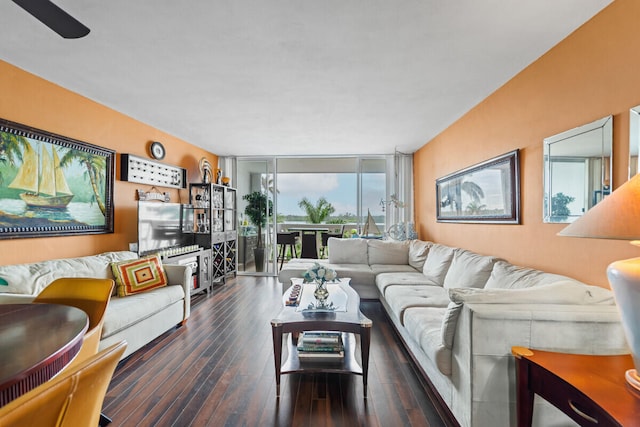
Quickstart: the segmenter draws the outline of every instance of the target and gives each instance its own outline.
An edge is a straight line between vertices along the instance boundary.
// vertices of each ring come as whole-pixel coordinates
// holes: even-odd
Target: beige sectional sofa
[[[128,344],[123,358],[129,355],[168,330],[187,321],[190,314],[190,290],[189,286],[191,273],[190,267],[179,265],[163,265],[169,285],[140,293],[123,297],[113,294],[107,309],[100,344],[100,350],[125,339]],[[60,259],[27,264],[0,266],[0,303],[30,303],[40,291],[55,279],[62,277],[75,277],[114,278],[110,266],[112,262],[124,261],[138,258],[137,253],[126,251],[118,251],[83,257]]]
[[[404,242],[352,239],[329,239],[329,259],[319,261],[335,268],[339,277],[351,277],[351,284],[362,298],[379,298],[407,348],[437,395],[446,415],[464,427],[509,426],[516,424],[515,373],[511,347],[518,346],[555,351],[592,354],[626,354],[628,350],[612,294],[608,289],[588,285],[568,277],[517,266],[495,257],[482,255],[467,250],[419,240]],[[575,425],[569,418],[541,399],[536,398],[534,425],[541,426]],[[286,288],[292,277],[299,277],[315,260],[296,260],[287,264],[279,274],[280,280]]]

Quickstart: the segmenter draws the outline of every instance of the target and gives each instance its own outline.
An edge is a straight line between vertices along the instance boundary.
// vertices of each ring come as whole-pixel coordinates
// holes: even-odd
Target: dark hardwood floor
[[[241,276],[213,289],[210,295],[196,296],[193,301],[191,317],[186,325],[168,332],[121,362],[117,368],[106,396],[103,410],[113,421],[112,426],[426,426],[444,426],[430,400],[414,366],[399,341],[379,302],[362,301],[362,312],[373,321],[369,375],[368,398],[363,399],[362,376],[330,374],[291,374],[282,376],[281,396],[276,398],[273,353],[270,321],[281,308],[281,289],[276,279]]]

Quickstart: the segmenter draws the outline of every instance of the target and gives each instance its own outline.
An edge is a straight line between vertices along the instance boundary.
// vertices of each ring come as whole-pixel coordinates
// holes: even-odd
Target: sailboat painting
[[[56,208],[66,208],[74,195],[69,188],[63,172],[60,166],[60,161],[55,146],[51,147],[51,155],[45,148],[41,142],[39,154],[28,144],[24,144],[23,162],[15,178],[7,187],[28,190],[20,194],[20,198],[29,206],[33,207]]]
[[[104,148],[9,121],[0,119],[0,238],[12,238],[105,233],[113,232],[113,183],[115,152]]]

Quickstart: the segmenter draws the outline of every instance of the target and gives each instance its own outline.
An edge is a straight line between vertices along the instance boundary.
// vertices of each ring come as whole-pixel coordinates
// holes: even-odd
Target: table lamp
[[[640,245],[640,242],[633,240],[640,240],[640,174],[637,174],[588,211],[581,217],[558,233],[561,236],[612,239],[631,240],[633,244]],[[627,382],[636,389],[640,390],[640,377],[638,373],[640,369],[640,258],[612,262],[607,269],[607,276],[614,294],[615,300],[621,315],[622,324],[627,342],[631,349],[635,369],[628,370],[625,374]]]

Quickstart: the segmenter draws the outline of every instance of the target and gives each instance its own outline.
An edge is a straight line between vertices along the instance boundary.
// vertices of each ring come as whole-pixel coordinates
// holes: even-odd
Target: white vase
[[[614,262],[608,266],[607,272],[608,278],[615,297],[616,303],[621,315],[622,324],[626,339],[632,353],[635,368],[626,372],[626,376],[627,382],[635,388],[640,390],[640,378],[637,373],[640,372],[640,258],[636,258]]]

